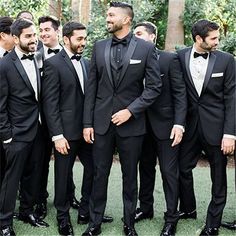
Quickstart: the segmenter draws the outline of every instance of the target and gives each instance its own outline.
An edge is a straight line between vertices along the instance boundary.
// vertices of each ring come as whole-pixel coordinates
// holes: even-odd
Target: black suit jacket
[[[128,108],[132,115],[132,117],[125,123],[117,127],[117,131],[119,135],[124,137],[141,135],[145,133],[146,129],[145,124],[145,109],[153,103],[156,97],[160,94],[161,88],[161,82],[159,68],[154,45],[146,42],[133,36],[130,41],[128,49],[122,63],[123,64],[118,83],[114,86],[111,70],[111,65],[110,52],[112,39],[108,39],[96,42],[94,46],[91,63],[91,67],[86,94],[84,114],[84,127],[94,127],[95,132],[101,135],[105,134],[110,125],[112,114],[122,109]],[[144,76],[145,78],[145,89],[143,84]]]
[[[79,79],[70,58],[67,54],[63,48],[58,54],[44,61],[44,73],[42,86],[43,108],[49,130],[50,136],[54,136],[56,135],[63,134],[66,139],[71,141],[73,140],[77,140],[82,137],[82,133],[83,125],[82,126],[84,95],[80,83]],[[83,72],[83,76],[86,83],[87,78],[87,74],[89,67],[89,62],[82,57],[80,61],[82,66]]]
[[[200,122],[204,136],[207,142],[212,145],[220,145],[222,140],[223,134],[235,135],[235,101],[234,97],[235,89],[235,62],[233,56],[227,53],[218,50],[210,53],[209,61],[203,86],[202,92],[199,96],[195,88],[191,75],[189,65],[191,51],[192,47],[179,50],[178,52],[186,84],[188,100],[188,109],[186,123],[186,132],[184,138],[186,139],[190,139],[196,130],[198,122]]]
[[[169,139],[172,127],[176,124],[184,126],[187,109],[187,105],[186,92],[185,84],[177,54],[158,50],[157,51],[159,58],[161,75],[162,83],[162,88],[160,96],[158,96],[156,100],[147,110],[148,118],[155,136],[161,139]]]
[[[0,132],[1,140],[6,140],[11,138],[15,141],[19,141],[28,142],[33,140],[36,134],[38,125],[40,105],[35,97],[35,93],[28,77],[23,67],[21,62],[15,52],[15,50],[13,50],[0,61]],[[38,90],[38,98],[40,101],[40,88],[41,84],[40,81],[40,77],[38,69],[36,69],[37,74]],[[36,63],[34,59],[35,66]]]

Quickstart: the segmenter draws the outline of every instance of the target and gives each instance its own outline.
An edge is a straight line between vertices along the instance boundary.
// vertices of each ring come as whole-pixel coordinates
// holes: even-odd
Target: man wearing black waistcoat
[[[101,224],[106,204],[108,179],[115,149],[117,146],[121,165],[123,179],[124,231],[125,235],[137,235],[134,226],[134,220],[137,201],[137,164],[140,156],[144,133],[146,132],[145,119],[145,109],[152,104],[160,93],[161,89],[161,82],[159,68],[154,45],[137,38],[130,32],[133,16],[133,11],[132,6],[126,3],[116,2],[111,2],[107,14],[106,22],[108,31],[113,34],[112,38],[96,42],[93,49],[90,72],[88,82],[87,90],[85,94],[84,119],[84,137],[86,141],[93,144],[93,157],[95,168],[95,174],[92,193],[90,203],[90,221],[87,229],[82,235],[97,235],[101,233]]]
[[[18,19],[11,25],[11,32],[13,36],[16,47],[5,57],[0,62],[0,134],[4,144],[4,148],[6,152],[6,169],[0,193],[0,223],[1,235],[15,235],[12,225],[13,221],[13,213],[15,206],[16,199],[19,182],[21,179],[21,195],[19,211],[19,219],[36,227],[47,227],[48,225],[34,216],[33,211],[33,207],[35,203],[42,163],[43,155],[43,144],[40,114],[40,95],[41,87],[39,71],[36,65],[33,53],[36,49],[37,43],[36,29],[34,25],[31,21],[23,19]]]
[[[179,175],[178,160],[179,144],[182,139],[184,128],[187,105],[185,85],[182,74],[177,54],[163,51],[157,49],[156,53],[159,58],[162,83],[162,90],[160,96],[158,96],[156,100],[147,110],[147,122],[148,132],[145,136],[139,165],[140,181],[139,198],[140,202],[140,206],[136,211],[135,221],[137,222],[144,219],[149,219],[153,218],[153,207],[154,199],[153,195],[155,183],[155,177],[156,173],[155,169],[157,158],[158,157],[160,169],[162,176],[163,186],[165,195],[167,210],[164,215],[165,223],[161,235],[166,236],[171,235],[175,235],[176,227],[178,220],[178,214],[177,210],[178,202]],[[134,34],[138,37],[150,42],[155,43],[157,32],[156,26],[149,22],[137,23],[134,30]]]
[[[227,155],[233,152],[235,148],[235,101],[234,97],[235,89],[235,62],[233,56],[227,53],[216,50],[219,42],[219,27],[216,23],[205,20],[200,20],[193,25],[192,32],[194,46],[180,50],[178,53],[186,85],[188,102],[188,106],[186,120],[185,133],[181,147],[179,160],[180,166],[180,219],[197,218],[196,207],[196,202],[194,193],[192,169],[196,166],[200,152],[204,150],[208,158],[210,165],[212,185],[212,198],[207,210],[206,224],[200,235],[218,235],[218,230],[221,224],[222,215],[226,200],[226,171]]]

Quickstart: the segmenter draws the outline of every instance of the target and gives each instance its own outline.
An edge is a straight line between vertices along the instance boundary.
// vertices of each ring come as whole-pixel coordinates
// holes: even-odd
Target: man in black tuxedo
[[[156,100],[147,110],[147,123],[148,131],[145,136],[139,165],[140,181],[139,197],[140,203],[140,207],[136,211],[135,221],[137,222],[144,219],[153,218],[153,207],[154,199],[153,194],[155,183],[155,177],[156,173],[155,168],[158,155],[158,158],[163,182],[163,186],[165,194],[167,210],[164,215],[165,223],[161,235],[175,235],[176,227],[178,219],[177,207],[178,205],[178,185],[179,179],[178,158],[179,144],[182,139],[184,128],[187,105],[185,85],[177,55],[173,53],[161,51],[157,49],[157,54],[159,58],[162,83],[162,90],[160,96],[158,96]],[[134,34],[138,37],[150,42],[155,43],[157,32],[156,26],[149,22],[137,23],[134,30]]]
[[[0,61],[0,134],[6,153],[6,169],[0,193],[0,225],[1,235],[15,235],[12,225],[13,221],[13,213],[15,206],[17,192],[20,179],[21,179],[21,195],[19,211],[19,219],[36,227],[44,227],[48,226],[46,223],[36,218],[33,214],[33,207],[35,203],[37,190],[39,183],[39,178],[41,174],[41,166],[43,155],[43,145],[40,114],[40,76],[32,52],[35,52],[37,43],[36,29],[34,25],[31,21],[23,19],[18,19],[11,25],[11,32],[14,38],[14,42],[16,46],[11,52]]]
[[[97,235],[101,233],[101,224],[106,204],[108,179],[115,149],[117,147],[120,160],[123,178],[124,228],[125,235],[137,235],[134,226],[134,220],[137,201],[137,164],[140,156],[144,133],[146,132],[145,119],[145,109],[152,104],[160,93],[161,89],[161,82],[156,54],[154,45],[137,38],[130,33],[130,28],[133,17],[133,11],[132,6],[126,3],[116,2],[111,2],[110,7],[107,12],[107,28],[109,32],[113,34],[112,38],[96,42],[93,49],[90,72],[87,89],[85,97],[84,114],[84,137],[86,141],[93,144],[93,156],[95,168],[95,174],[92,193],[90,203],[90,223],[83,235]]]
[[[10,50],[14,47],[14,41],[10,31],[10,27],[13,22],[13,19],[7,16],[2,16],[4,17],[0,17],[0,59],[7,55]],[[5,168],[5,152],[3,146],[1,138],[0,141],[0,183],[0,190],[1,188],[1,184],[3,180],[4,176]]]
[[[54,202],[57,210],[58,230],[61,235],[73,235],[73,228],[70,221],[69,211],[70,207],[70,200],[72,181],[72,171],[75,159],[78,154],[80,160],[84,167],[83,179],[81,191],[82,196],[79,208],[78,223],[87,223],[89,219],[89,199],[91,194],[93,179],[93,169],[92,146],[86,143],[83,137],[83,126],[82,122],[83,116],[84,98],[84,94],[89,66],[89,62],[81,56],[85,47],[87,36],[86,27],[80,23],[74,21],[66,23],[63,27],[63,38],[65,46],[58,54],[44,62],[43,92],[43,100],[44,112],[49,130],[50,135],[55,146],[54,150],[55,162],[55,198]]]
[[[227,154],[233,153],[235,146],[235,101],[234,97],[235,87],[235,62],[233,56],[227,53],[216,50],[219,42],[219,27],[216,23],[205,20],[200,20],[193,25],[192,32],[194,43],[192,47],[183,49],[178,52],[186,84],[188,104],[185,133],[181,147],[179,160],[180,168],[180,218],[196,218],[196,202],[194,193],[192,169],[196,166],[200,152],[204,150],[209,160],[211,172],[212,188],[212,198],[207,212],[206,224],[200,235],[217,235],[221,223],[222,215],[226,200],[226,172]]]

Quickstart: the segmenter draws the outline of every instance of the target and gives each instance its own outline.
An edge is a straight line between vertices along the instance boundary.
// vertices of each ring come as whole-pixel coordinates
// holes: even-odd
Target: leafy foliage
[[[236,13],[235,8],[236,4],[236,0],[213,0],[215,1],[207,0],[186,0],[185,9],[183,16],[184,27],[185,31],[185,44],[188,45],[192,44],[191,29],[192,25],[199,19],[208,19],[216,22],[220,25],[222,30],[221,32],[223,40],[222,39],[221,46],[222,49],[231,53],[236,51],[235,36],[236,38],[236,29],[235,25],[236,19]],[[231,45],[225,45],[229,43]]]

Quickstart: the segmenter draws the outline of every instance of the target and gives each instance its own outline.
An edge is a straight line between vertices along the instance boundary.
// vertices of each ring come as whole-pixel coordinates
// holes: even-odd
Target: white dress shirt
[[[55,53],[52,53],[48,54],[48,51],[49,47],[48,47],[44,45],[43,46],[45,60],[55,55]],[[62,48],[62,47],[59,43],[58,45],[52,48],[49,49],[55,50],[56,49],[57,49],[61,50]]]

